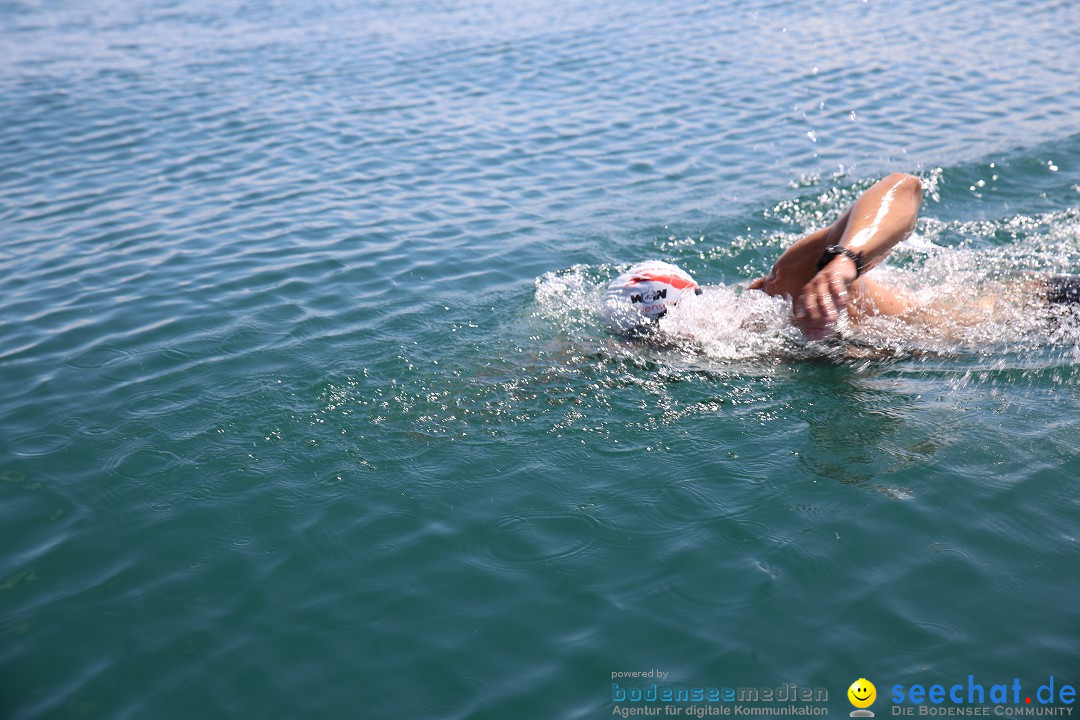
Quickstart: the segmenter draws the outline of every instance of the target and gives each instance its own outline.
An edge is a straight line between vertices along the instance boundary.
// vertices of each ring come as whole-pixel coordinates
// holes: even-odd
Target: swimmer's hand
[[[847,307],[850,287],[857,277],[857,270],[854,261],[843,255],[837,255],[803,287],[794,305],[794,322],[808,340],[820,340],[834,333],[839,315]]]
[[[772,296],[790,297],[790,292],[791,279],[782,262],[778,261],[768,275],[759,278],[753,281],[749,284],[748,289],[753,290],[760,290]]]

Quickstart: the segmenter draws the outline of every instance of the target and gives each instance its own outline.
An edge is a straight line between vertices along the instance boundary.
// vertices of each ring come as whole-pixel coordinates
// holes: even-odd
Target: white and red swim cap
[[[698,285],[689,274],[674,265],[659,261],[648,261],[634,266],[611,282],[608,286],[604,296],[604,312],[609,322],[618,329],[627,329],[637,326],[648,320],[656,320],[665,314],[669,308],[675,306],[684,293],[701,293]]]

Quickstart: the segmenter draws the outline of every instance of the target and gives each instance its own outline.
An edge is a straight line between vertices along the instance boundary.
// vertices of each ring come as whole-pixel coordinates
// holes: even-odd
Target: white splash
[[[662,333],[690,345],[708,357],[725,360],[738,360],[787,354],[800,344],[801,335],[791,322],[791,306],[786,300],[769,296],[759,291],[749,291],[740,286],[705,286],[700,296],[690,296],[683,299],[660,320],[659,328]]]

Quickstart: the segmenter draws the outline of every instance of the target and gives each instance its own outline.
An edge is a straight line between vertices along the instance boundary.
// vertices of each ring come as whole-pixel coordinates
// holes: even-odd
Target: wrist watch
[[[860,277],[863,273],[864,269],[864,261],[862,252],[857,253],[845,247],[833,244],[826,247],[816,267],[816,271],[821,271],[836,255],[843,255],[852,260],[855,265],[856,271],[856,278]]]

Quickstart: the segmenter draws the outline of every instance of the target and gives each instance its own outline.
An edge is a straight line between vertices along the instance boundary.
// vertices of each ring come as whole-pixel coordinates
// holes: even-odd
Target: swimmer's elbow
[[[920,179],[916,176],[904,173],[892,173],[886,178],[886,182],[891,186],[898,195],[904,196],[912,202],[914,202],[916,207],[921,204],[923,188]]]

